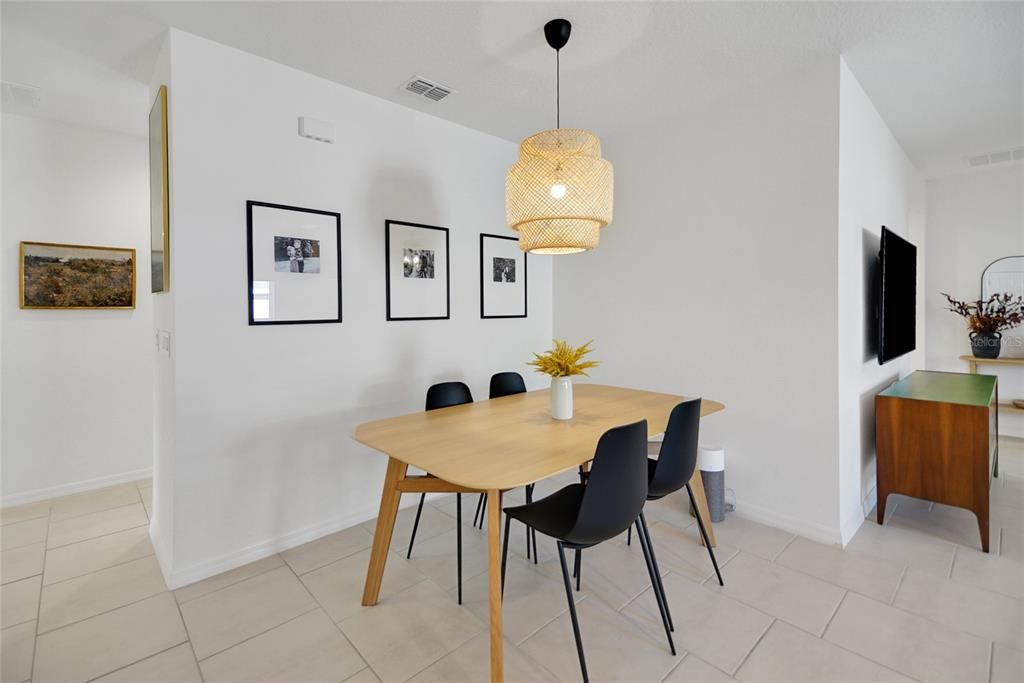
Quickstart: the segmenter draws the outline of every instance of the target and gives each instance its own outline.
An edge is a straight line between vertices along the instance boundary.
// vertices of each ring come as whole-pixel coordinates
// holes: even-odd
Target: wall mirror
[[[1009,293],[1015,296],[1024,296],[1024,255],[1002,257],[989,264],[984,270],[981,277],[981,298],[986,301],[993,293]],[[1003,355],[1015,357],[1024,356],[1024,326],[1003,333]]]
[[[1015,296],[1024,296],[1024,255],[1003,257],[992,262],[984,269],[981,279],[981,299],[986,299],[994,293],[1009,293]]]

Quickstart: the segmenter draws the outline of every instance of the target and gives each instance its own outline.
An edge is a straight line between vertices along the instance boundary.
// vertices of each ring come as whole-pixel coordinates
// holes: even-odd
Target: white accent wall
[[[516,145],[394,104],[281,65],[174,30],[169,45],[172,164],[172,351],[163,382],[174,402],[159,402],[158,422],[174,432],[162,436],[157,464],[173,476],[172,501],[156,501],[160,514],[174,515],[157,530],[163,568],[172,588],[376,516],[386,459],[350,438],[357,423],[422,409],[426,387],[437,381],[465,380],[478,398],[485,398],[490,374],[504,370],[521,370],[533,387],[541,384],[525,370],[531,352],[551,345],[551,260],[529,258],[529,318],[482,321],[479,316],[479,234],[504,232],[504,173],[515,157]],[[342,226],[344,323],[249,327],[246,304],[246,200],[256,200],[340,212]],[[384,219],[397,219],[451,228],[451,321],[385,322]],[[297,136],[297,117],[308,116],[335,123],[336,144],[324,144]]]
[[[595,339],[594,357],[603,364],[593,372],[593,381],[708,398],[723,402],[727,410],[701,422],[701,441],[726,448],[726,486],[736,491],[737,513],[825,541],[838,541],[837,434],[837,184],[839,121],[838,68],[835,60],[809,60],[803,70],[728,100],[703,113],[662,122],[659,126],[603,138],[603,154],[614,163],[616,179],[615,221],[603,231],[598,250],[557,260],[555,268],[555,335],[576,344]]]
[[[897,379],[924,367],[925,319],[924,315],[925,251],[925,181],[904,152],[846,64],[840,58],[839,101],[838,308],[839,436],[838,440],[839,516],[843,544],[849,541],[875,503],[875,395]],[[917,246],[917,298],[916,351],[881,365],[877,362],[877,261],[883,225]]]
[[[959,175],[929,180],[927,184],[928,216],[927,282],[925,292],[928,319],[927,364],[930,369],[964,372],[967,366],[958,356],[971,353],[965,320],[946,310],[946,302],[940,292],[947,292],[959,299],[973,299],[981,296],[981,274],[989,263],[1004,256],[1024,255],[1024,163],[1014,163],[969,171]],[[1024,398],[1024,367],[1002,368],[990,365],[982,368],[982,372],[999,375],[1000,399]],[[1006,435],[1024,437],[1024,416],[1003,412],[1000,416],[1000,431]],[[1024,330],[1018,329],[1005,335],[1003,355],[1024,356]]]
[[[5,278],[2,314],[4,342],[2,366],[3,417],[2,426],[2,504],[8,506],[149,476],[152,459],[151,356],[154,345],[150,322],[148,212],[148,155],[146,139],[6,112],[2,116],[3,162],[2,254]],[[23,310],[19,308],[18,257],[20,240],[136,248],[137,285],[135,310]]]

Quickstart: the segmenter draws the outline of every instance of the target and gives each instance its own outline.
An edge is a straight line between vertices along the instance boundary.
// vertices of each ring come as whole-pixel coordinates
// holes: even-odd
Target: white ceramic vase
[[[552,377],[551,384],[550,398],[551,404],[551,414],[552,418],[562,420],[570,420],[573,416],[573,384],[570,377]]]

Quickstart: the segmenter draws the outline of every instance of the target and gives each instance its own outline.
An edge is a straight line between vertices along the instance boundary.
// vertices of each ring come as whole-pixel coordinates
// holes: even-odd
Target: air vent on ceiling
[[[442,85],[433,80],[420,77],[413,77],[404,83],[403,88],[410,93],[435,101],[439,101],[451,95],[454,91],[450,88]]]
[[[1013,148],[1013,149],[972,156],[967,157],[967,162],[970,167],[978,167],[993,164],[1005,163],[1012,161],[1024,160],[1024,148]]]
[[[4,81],[0,83],[0,98],[4,106],[33,107],[39,103],[40,99],[40,88]]]

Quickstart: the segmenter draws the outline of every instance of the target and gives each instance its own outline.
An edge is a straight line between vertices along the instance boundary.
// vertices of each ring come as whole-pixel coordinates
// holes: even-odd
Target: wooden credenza
[[[890,386],[876,396],[877,504],[877,522],[883,524],[887,495],[896,493],[967,509],[977,516],[983,552],[989,552],[989,489],[998,461],[998,397],[997,378],[993,376],[942,372],[918,371]]]

